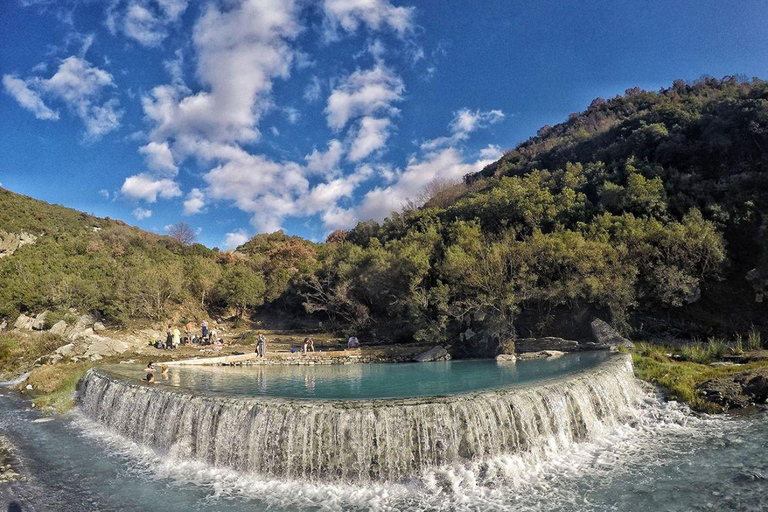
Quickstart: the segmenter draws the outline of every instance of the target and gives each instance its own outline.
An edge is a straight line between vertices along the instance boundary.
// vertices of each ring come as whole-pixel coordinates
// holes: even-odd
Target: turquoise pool
[[[262,396],[299,399],[386,399],[452,395],[518,385],[550,379],[592,367],[605,360],[611,354],[602,351],[567,354],[558,358],[523,361],[515,363],[497,363],[494,359],[448,361],[444,362],[381,364],[258,366],[229,367],[211,366],[171,366],[168,375],[163,376],[156,372],[156,386],[169,386],[237,396]],[[141,368],[116,365],[107,367],[108,371],[139,380],[145,376],[145,371]]]

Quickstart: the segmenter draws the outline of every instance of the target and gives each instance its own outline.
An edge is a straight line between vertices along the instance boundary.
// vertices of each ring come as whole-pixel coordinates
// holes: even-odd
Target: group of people
[[[146,373],[145,381],[149,383],[155,383],[155,379],[154,374],[156,370],[156,366],[155,366],[154,362],[149,362],[146,368],[147,375]],[[167,378],[168,373],[169,369],[167,365],[161,365],[161,372],[162,376]]]
[[[175,349],[182,345],[189,343],[191,344],[210,345],[222,345],[223,342],[215,329],[209,329],[208,322],[203,320],[200,325],[200,337],[195,332],[195,322],[189,321],[185,326],[184,337],[181,336],[181,331],[177,328],[169,324],[167,329],[165,342],[157,341],[154,344],[155,348],[162,349]]]

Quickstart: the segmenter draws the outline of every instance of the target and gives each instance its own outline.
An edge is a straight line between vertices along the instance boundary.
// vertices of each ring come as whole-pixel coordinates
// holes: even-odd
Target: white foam
[[[360,509],[380,511],[410,510],[417,511],[448,510],[593,510],[588,482],[594,481],[595,488],[617,479],[627,478],[639,467],[652,468],[663,464],[665,450],[669,450],[671,441],[680,442],[723,427],[725,420],[692,416],[687,408],[673,402],[665,404],[652,392],[646,390],[629,423],[615,424],[601,436],[565,445],[553,443],[544,449],[427,469],[417,478],[405,483],[379,483],[349,484],[310,482],[260,476],[163,455],[126,439],[77,412],[74,424],[80,433],[106,446],[109,452],[127,459],[131,472],[143,478],[164,479],[177,486],[194,486],[206,491],[208,505],[230,500],[255,501],[263,508],[275,509],[350,510]]]

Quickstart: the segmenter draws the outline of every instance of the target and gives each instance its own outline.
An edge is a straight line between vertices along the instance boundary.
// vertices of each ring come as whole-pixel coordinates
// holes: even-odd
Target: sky
[[[280,230],[316,241],[368,219],[380,221],[409,202],[418,202],[425,188],[435,181],[456,181],[488,164],[547,124],[554,124],[586,108],[594,97],[610,98],[633,86],[655,91],[676,79],[693,80],[703,75],[768,78],[768,3],[761,1],[550,1],[482,0],[3,0],[0,4],[0,186],[25,195],[126,222],[159,233],[181,220],[193,226],[203,244],[231,250],[257,233]]]

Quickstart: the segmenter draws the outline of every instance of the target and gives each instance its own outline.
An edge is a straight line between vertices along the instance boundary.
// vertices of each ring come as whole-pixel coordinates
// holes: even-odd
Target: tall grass
[[[681,347],[679,353],[681,360],[688,361],[700,364],[709,364],[713,359],[712,355],[709,351],[702,343],[697,341],[697,342]]]
[[[746,346],[747,350],[758,350],[763,348],[763,342],[762,338],[761,333],[756,327],[752,326],[747,336],[747,341]]]

